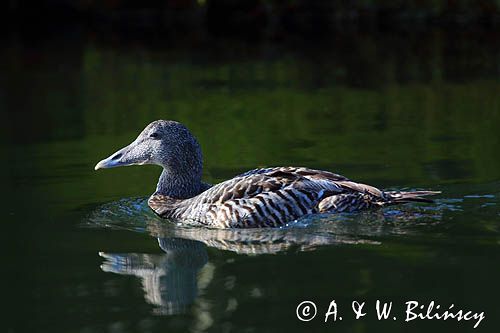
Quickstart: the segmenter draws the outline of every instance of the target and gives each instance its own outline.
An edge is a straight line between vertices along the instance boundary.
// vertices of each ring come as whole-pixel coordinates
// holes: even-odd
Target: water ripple
[[[321,214],[308,216],[292,222],[281,228],[267,229],[214,229],[201,226],[186,225],[157,217],[149,208],[147,204],[147,198],[127,198],[104,204],[95,208],[82,225],[93,228],[106,228],[146,233],[156,238],[180,238],[198,241],[214,248],[246,254],[254,254],[277,253],[290,250],[301,251],[311,250],[321,246],[332,245],[364,244],[375,245],[381,244],[381,238],[391,235],[406,235],[419,234],[422,227],[431,227],[442,223],[442,215],[447,211],[461,211],[460,200],[452,199],[439,200],[433,204],[408,205],[358,213],[344,214]]]

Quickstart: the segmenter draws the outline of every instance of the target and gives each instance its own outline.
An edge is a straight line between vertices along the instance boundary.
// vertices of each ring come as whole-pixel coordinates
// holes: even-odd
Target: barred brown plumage
[[[353,212],[358,210],[414,201],[431,201],[422,197],[438,193],[431,191],[397,192],[384,192],[372,186],[354,182],[340,175],[329,172],[301,167],[276,167],[251,170],[219,184],[212,186],[201,182],[202,159],[199,144],[186,127],[177,122],[160,120],[149,124],[134,142],[96,165],[96,169],[136,164],[156,164],[162,166],[163,170],[155,192],[148,201],[149,206],[161,217],[180,220],[187,223],[196,223],[218,228],[237,228],[278,227],[310,214],[330,212]]]

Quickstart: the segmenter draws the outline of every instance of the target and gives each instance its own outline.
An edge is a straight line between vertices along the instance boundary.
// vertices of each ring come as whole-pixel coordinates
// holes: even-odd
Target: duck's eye
[[[155,132],[151,134],[150,133],[150,138],[157,139],[160,137],[159,133]]]

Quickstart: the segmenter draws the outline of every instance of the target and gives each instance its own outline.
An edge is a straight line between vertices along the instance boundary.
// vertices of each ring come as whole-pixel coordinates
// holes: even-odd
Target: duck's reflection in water
[[[99,255],[105,259],[101,267],[102,271],[126,275],[134,275],[141,279],[146,301],[151,304],[156,306],[155,312],[159,314],[172,314],[183,313],[194,301],[198,294],[198,284],[199,272],[208,262],[206,247],[202,242],[177,238],[158,238],[159,247],[166,253],[160,254],[127,253],[123,254],[99,252]],[[210,280],[210,268],[208,270],[203,278]]]
[[[211,307],[216,306],[200,296],[210,291],[209,285],[215,272],[215,266],[207,261],[207,246],[216,249],[246,255],[258,255],[291,252],[308,251],[327,245],[380,244],[376,237],[395,233],[408,234],[414,231],[408,227],[424,220],[428,223],[440,221],[440,211],[422,214],[389,211],[384,213],[379,211],[356,216],[320,216],[308,221],[304,225],[296,224],[292,227],[276,229],[213,229],[181,225],[174,222],[159,219],[148,210],[144,200],[140,199],[132,205],[128,202],[122,201],[101,207],[89,218],[87,225],[146,233],[157,239],[160,247],[165,253],[160,255],[132,253],[126,254],[99,253],[105,260],[101,267],[103,271],[140,277],[147,302],[156,306],[154,312],[167,315],[187,312],[191,307],[197,320],[192,324],[199,328],[211,326]],[[231,301],[226,308],[231,309],[236,302]]]
[[[365,239],[357,238],[346,235],[337,235],[329,233],[311,233],[302,228],[275,229],[271,228],[255,229],[211,229],[196,227],[172,226],[172,224],[167,222],[155,219],[152,219],[147,222],[147,230],[154,237],[160,238],[173,237],[199,241],[211,248],[243,254],[249,255],[274,254],[287,251],[309,251],[321,246],[340,244],[358,244],[362,243],[379,244],[378,242]]]
[[[289,250],[302,251],[311,250],[318,246],[336,243],[340,244],[366,242],[338,236],[305,234],[302,230],[293,228],[289,230],[279,229],[227,230],[175,226],[164,221],[154,218],[146,220],[146,229],[150,235],[158,239],[159,246],[166,253],[160,254],[127,253],[123,254],[100,252],[100,256],[105,259],[101,267],[103,271],[126,275],[134,275],[140,278],[147,302],[156,306],[155,313],[168,315],[186,312],[196,299],[199,293],[210,283],[214,268],[208,263],[207,246],[227,251],[250,255],[265,254],[273,254]]]
[[[210,283],[214,268],[208,263],[207,246],[244,254],[272,254],[292,249],[300,251],[312,249],[317,246],[335,243],[355,242],[351,240],[337,238],[316,236],[301,237],[302,233],[284,230],[214,230],[203,228],[188,228],[174,227],[162,221],[152,219],[147,222],[147,229],[151,235],[157,238],[160,248],[166,253],[160,254],[126,253],[98,253],[104,260],[101,269],[105,272],[127,275],[134,275],[141,279],[146,301],[155,306],[154,313],[168,315],[186,312],[195,301],[199,293]]]

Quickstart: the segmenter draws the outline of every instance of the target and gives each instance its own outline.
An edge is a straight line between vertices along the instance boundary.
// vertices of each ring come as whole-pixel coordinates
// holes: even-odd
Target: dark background
[[[315,39],[348,31],[394,32],[421,31],[437,27],[446,29],[474,31],[478,29],[491,31],[498,30],[500,23],[499,3],[495,1],[478,0],[392,1],[303,1],[297,0],[283,1],[243,0],[239,1],[223,0],[165,0],[130,1],[112,0],[102,1],[82,0],[78,1],[66,0],[52,0],[32,1],[12,0],[2,4],[3,22],[8,33],[15,31],[21,34],[44,36],[49,32],[60,33],[80,27],[87,33],[98,34],[112,31],[116,34],[134,34],[139,40],[159,38],[165,41],[165,37],[192,38],[200,38],[206,35],[231,37],[248,40],[269,40],[278,41],[295,36],[300,36],[310,39]]]

